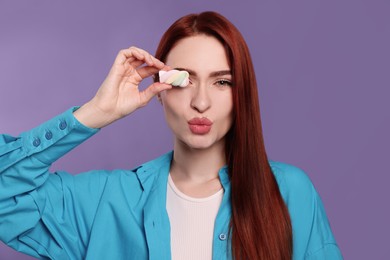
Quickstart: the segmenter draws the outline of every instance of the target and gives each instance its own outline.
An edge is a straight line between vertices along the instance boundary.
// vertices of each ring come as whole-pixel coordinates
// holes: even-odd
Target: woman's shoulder
[[[296,166],[286,163],[273,161],[269,161],[273,173],[279,186],[279,189],[289,211],[293,228],[294,242],[294,259],[343,259],[333,235],[325,210],[323,203],[311,180],[304,170]]]
[[[289,197],[294,194],[302,196],[307,196],[312,194],[314,190],[314,186],[311,180],[306,172],[302,169],[294,165],[283,162],[269,160],[269,164],[279,186],[280,191],[285,199]]]
[[[307,173],[302,169],[296,166],[287,163],[274,161],[270,161],[270,166],[273,173],[278,184],[280,192],[289,210],[292,217],[299,217],[303,214],[310,215],[317,210],[317,205],[320,201],[320,197]]]

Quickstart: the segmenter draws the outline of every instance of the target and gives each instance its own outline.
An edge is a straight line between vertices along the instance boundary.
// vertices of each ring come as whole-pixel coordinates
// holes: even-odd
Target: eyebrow
[[[215,77],[227,75],[231,75],[231,71],[229,70],[221,70],[223,71],[218,71],[212,72],[208,75],[211,77]],[[173,68],[176,70],[183,70],[188,71],[190,75],[197,76],[197,73],[194,71],[190,69],[182,68]]]

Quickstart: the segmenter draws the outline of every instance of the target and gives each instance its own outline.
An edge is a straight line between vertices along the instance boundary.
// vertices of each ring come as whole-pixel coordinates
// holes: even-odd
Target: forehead
[[[230,69],[224,47],[222,45],[215,37],[204,35],[197,35],[182,39],[171,49],[167,57],[166,62],[169,66],[174,67],[188,68],[199,74],[205,73],[209,73],[213,71],[226,70]]]

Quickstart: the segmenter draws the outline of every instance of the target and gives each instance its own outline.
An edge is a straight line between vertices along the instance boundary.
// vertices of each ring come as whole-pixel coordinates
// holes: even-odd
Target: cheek
[[[232,106],[229,106],[229,109],[227,110],[225,115],[224,115],[226,127],[227,127],[229,130],[233,122],[233,110]]]
[[[229,95],[228,94],[219,104],[219,105],[222,109],[220,111],[220,117],[222,121],[222,125],[225,130],[228,131],[231,127],[233,123],[233,101],[231,96]]]
[[[216,93],[213,98],[214,102],[214,105],[218,108],[219,112],[222,117],[227,117],[232,118],[233,110],[233,102],[232,91],[230,90],[225,92]]]
[[[189,98],[188,93],[187,93],[181,89],[174,89],[167,91],[161,95],[162,103],[168,120],[171,117],[175,117],[182,114],[185,110],[189,103],[188,98]]]

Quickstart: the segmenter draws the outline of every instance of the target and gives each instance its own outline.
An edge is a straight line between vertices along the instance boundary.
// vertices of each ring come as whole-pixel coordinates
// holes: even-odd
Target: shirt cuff
[[[39,160],[46,163],[51,164],[60,157],[98,132],[101,129],[88,127],[77,120],[73,114],[79,107],[76,106],[69,109],[63,113],[51,119],[37,127],[29,131],[22,133],[21,137],[23,141],[23,148],[26,156],[30,156],[36,154]]]

